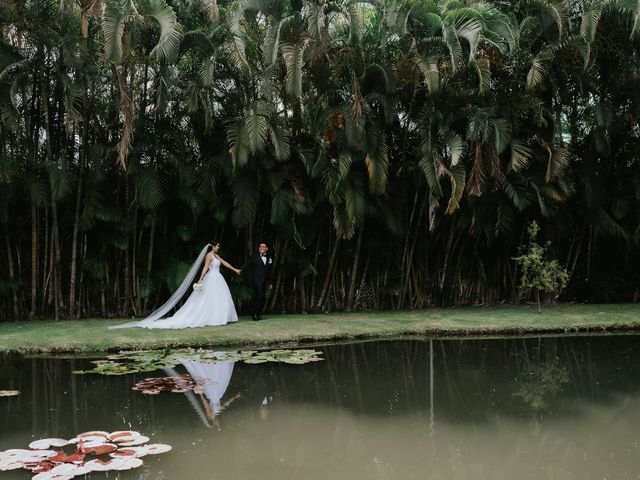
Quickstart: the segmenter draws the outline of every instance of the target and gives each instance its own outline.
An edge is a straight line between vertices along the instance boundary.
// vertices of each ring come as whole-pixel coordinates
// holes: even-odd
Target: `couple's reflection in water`
[[[216,363],[196,361],[188,359],[182,359],[181,364],[192,378],[200,383],[199,387],[193,391],[185,392],[186,396],[193,409],[207,428],[221,429],[220,414],[242,396],[239,391],[228,391],[236,361],[225,361]],[[272,372],[266,372],[257,383],[262,387],[259,388],[260,398],[255,400],[259,407],[261,419],[266,420],[269,414],[269,408],[273,400],[273,389]],[[169,376],[177,376],[180,374],[174,369],[164,369]],[[215,354],[222,354],[225,352],[215,352]]]

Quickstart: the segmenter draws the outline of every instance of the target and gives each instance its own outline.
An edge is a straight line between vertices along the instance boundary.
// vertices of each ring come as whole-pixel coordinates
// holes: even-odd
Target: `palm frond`
[[[523,211],[531,205],[531,201],[529,193],[527,189],[526,182],[520,179],[513,179],[513,181],[509,179],[505,176],[501,185],[503,191],[517,210],[521,212]]]
[[[219,18],[219,8],[216,0],[200,0],[201,7],[210,22],[218,22]]]
[[[232,216],[233,223],[238,227],[245,227],[253,222],[256,213],[259,195],[260,191],[258,182],[252,173],[244,170],[241,170],[234,175],[231,180],[231,187],[233,192],[234,206],[234,210]]]
[[[160,62],[164,62],[173,63],[177,57],[180,47],[182,36],[182,27],[178,22],[174,10],[167,4],[165,0],[149,0],[148,9],[144,10],[144,15],[154,19],[160,27],[160,35],[156,44],[150,53],[150,56]]]
[[[280,161],[288,160],[290,156],[290,132],[288,128],[280,122],[271,122],[269,130],[269,135],[273,146],[276,159]]]
[[[143,209],[152,210],[157,208],[161,205],[165,198],[165,193],[167,185],[165,179],[157,171],[152,168],[135,169],[131,174],[134,176],[134,182],[137,202]]]
[[[449,177],[451,185],[451,194],[445,214],[449,214],[450,215],[454,213],[459,209],[465,187],[466,171],[463,165],[453,165],[451,168],[446,170],[447,176]]]
[[[234,167],[239,167],[244,166],[248,162],[250,150],[248,136],[245,126],[244,119],[238,119],[228,124],[226,131],[227,135],[227,141],[229,145],[229,151]]]
[[[300,99],[302,92],[302,79],[303,75],[302,70],[303,65],[304,53],[307,43],[306,41],[300,41],[294,44],[282,44],[280,48],[286,68],[286,91],[290,98]]]
[[[491,79],[490,64],[488,59],[484,58],[480,58],[476,59],[471,59],[470,64],[475,68],[478,75],[479,83],[479,92],[483,93],[489,88],[491,83]]]
[[[548,1],[550,0],[529,0],[526,2],[544,13],[545,13],[551,17],[556,25],[559,35],[562,35],[568,12],[567,7],[567,2],[564,0]]]
[[[51,163],[48,168],[49,180],[49,184],[53,199],[57,201],[61,200],[71,192],[73,180],[73,175],[71,171],[62,164],[58,163]]]
[[[432,95],[439,90],[440,84],[440,73],[438,68],[437,57],[435,56],[424,58],[417,54],[416,53],[415,60],[417,65],[424,78],[427,91]]]
[[[382,194],[386,188],[388,169],[388,148],[381,135],[374,151],[366,154],[365,159],[365,164],[368,172],[370,189],[373,194]]]
[[[602,15],[604,4],[600,2],[592,2],[587,6],[585,7],[581,18],[580,33],[588,42],[593,42],[599,21]]]
[[[268,118],[265,114],[264,105],[258,102],[256,102],[245,111],[244,118],[244,122],[249,150],[254,154],[263,151],[268,137],[269,127]]]
[[[455,132],[451,130],[443,130],[441,134],[442,139],[447,148],[448,154],[451,159],[451,165],[454,166],[458,165],[458,164],[463,157],[466,151],[467,147],[465,142],[460,135]]]
[[[118,64],[122,62],[123,58],[123,52],[122,39],[127,21],[130,21],[131,11],[130,3],[123,0],[115,0],[107,3],[104,15],[102,21],[102,28],[104,39],[104,44],[105,54],[108,61]]]
[[[469,63],[475,58],[478,44],[483,27],[481,21],[475,18],[468,18],[466,19],[460,19],[457,23],[455,29],[458,37],[466,39],[469,44]]]
[[[527,167],[533,154],[533,150],[526,146],[520,141],[514,139],[511,143],[511,157],[509,165],[509,169],[515,172],[517,172]]]
[[[550,153],[545,178],[545,182],[550,182],[562,176],[564,172],[569,165],[570,157],[569,151],[565,148],[560,148]]]

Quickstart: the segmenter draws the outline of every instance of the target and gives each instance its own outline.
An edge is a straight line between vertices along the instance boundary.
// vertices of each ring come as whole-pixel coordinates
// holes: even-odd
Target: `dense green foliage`
[[[539,225],[534,221],[528,226],[529,242],[526,251],[514,259],[521,269],[522,273],[520,284],[521,291],[526,294],[535,293],[539,314],[541,311],[541,306],[540,293],[546,293],[556,299],[567,285],[568,279],[568,272],[560,265],[556,259],[547,260],[547,250],[551,243],[544,245],[537,244],[537,236],[539,232]]]
[[[174,288],[204,242],[219,238],[225,258],[240,267],[258,239],[267,239],[276,255],[275,282],[268,308],[278,311],[421,307],[427,305],[516,301],[520,273],[513,259],[531,221],[537,219],[556,259],[569,271],[568,300],[631,301],[637,297],[640,188],[640,60],[640,8],[637,0],[525,1],[504,2],[448,1],[194,0],[0,0],[0,92],[0,314],[1,318],[145,314]],[[247,286],[232,280],[231,289],[241,303],[247,297]]]

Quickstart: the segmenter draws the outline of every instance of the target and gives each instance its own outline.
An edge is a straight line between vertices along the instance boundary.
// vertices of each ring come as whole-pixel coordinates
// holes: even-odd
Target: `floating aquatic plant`
[[[127,470],[140,467],[143,463],[140,457],[164,453],[171,450],[171,446],[163,444],[143,445],[149,442],[149,438],[134,431],[120,431],[114,432],[93,431],[80,434],[69,440],[56,438],[36,440],[29,445],[30,449],[13,449],[0,452],[0,471],[24,469],[36,474],[31,480],[70,479],[96,471]],[[60,448],[74,445],[74,451],[66,452]]]
[[[213,363],[232,361],[236,362],[241,361],[252,364],[271,362],[281,362],[291,364],[303,364],[322,360],[320,351],[307,349],[295,350],[283,350],[257,351],[253,350],[234,352],[218,352],[203,350],[181,349],[157,351],[152,350],[140,351],[128,351],[110,355],[106,359],[92,361],[94,368],[89,370],[75,371],[76,374],[96,373],[106,375],[120,375],[132,373],[149,372],[167,368],[173,368],[185,361],[191,361]]]
[[[21,393],[17,390],[0,390],[0,397],[5,397],[16,396],[20,394]]]
[[[157,395],[162,392],[181,393],[185,393],[191,391],[198,393],[202,393],[206,381],[202,379],[195,379],[186,373],[185,375],[168,377],[147,378],[137,383],[132,389],[147,395]]]

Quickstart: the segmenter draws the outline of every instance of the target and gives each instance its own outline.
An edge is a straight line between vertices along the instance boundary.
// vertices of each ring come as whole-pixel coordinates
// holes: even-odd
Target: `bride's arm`
[[[205,263],[201,274],[199,279],[197,283],[201,283],[210,266],[212,260],[212,256],[208,254],[205,258]]]
[[[220,260],[220,261],[222,265],[229,269],[233,271],[237,274],[239,275],[241,272],[241,270],[237,269],[224,260],[219,256],[216,257]]]

